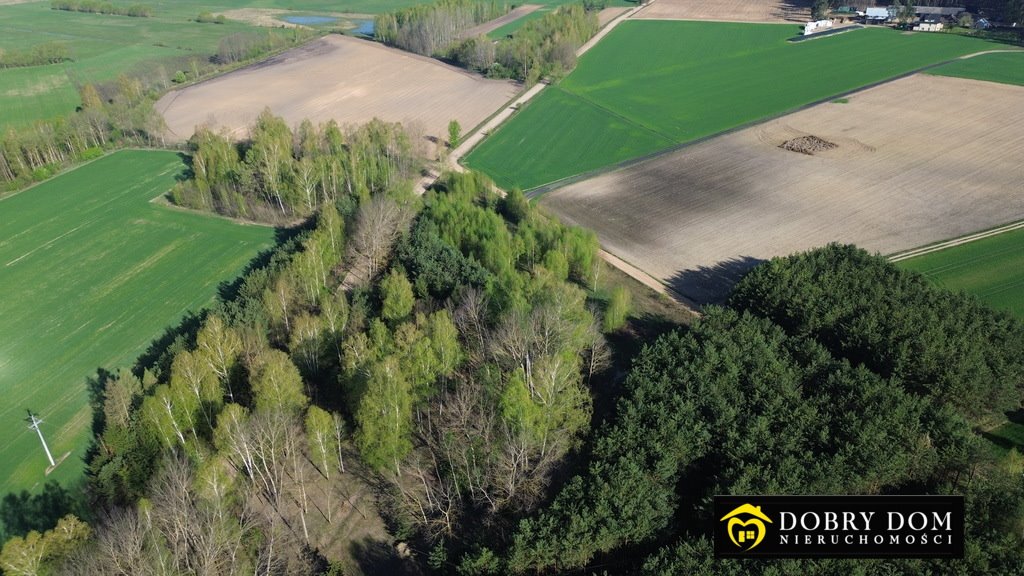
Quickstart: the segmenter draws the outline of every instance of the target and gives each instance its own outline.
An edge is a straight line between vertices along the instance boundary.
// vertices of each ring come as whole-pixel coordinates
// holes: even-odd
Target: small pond
[[[372,37],[375,29],[373,20],[354,20],[351,22],[357,26],[350,32],[357,35]]]
[[[310,26],[333,23],[337,21],[337,17],[321,16],[283,16],[282,20],[293,24]]]

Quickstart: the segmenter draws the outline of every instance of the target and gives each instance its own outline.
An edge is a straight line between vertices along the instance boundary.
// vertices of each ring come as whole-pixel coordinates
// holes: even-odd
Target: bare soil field
[[[521,18],[533,12],[542,7],[541,5],[533,4],[526,4],[517,7],[505,15],[466,30],[462,35],[463,37],[470,38],[481,35],[485,35],[494,30]]]
[[[739,276],[760,261],[833,242],[854,243],[869,250],[890,254],[1024,218],[1024,163],[1024,130],[1024,87],[919,74],[850,95],[847,103],[826,103],[553,191],[542,198],[542,203],[566,221],[596,230],[605,249],[661,280],[681,294],[701,304],[720,300]],[[835,144],[792,151],[779,146],[800,139]]]
[[[810,0],[656,0],[632,18],[646,19],[702,20],[736,22],[807,22],[810,18]]]
[[[515,95],[521,86],[509,81],[489,80],[437,61],[355,38],[332,35],[250,67],[167,94],[157,102],[157,110],[164,115],[172,139],[183,140],[189,138],[198,124],[224,128],[236,137],[245,138],[249,126],[265,107],[296,125],[306,118],[320,123],[334,118],[341,125],[367,122],[374,118],[403,123],[427,137],[446,139],[449,120],[457,119],[467,133]]]

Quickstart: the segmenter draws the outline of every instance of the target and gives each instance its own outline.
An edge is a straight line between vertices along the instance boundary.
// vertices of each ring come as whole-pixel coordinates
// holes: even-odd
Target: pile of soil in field
[[[812,135],[803,136],[789,140],[780,145],[779,147],[787,150],[809,155],[813,155],[818,152],[834,149],[838,147],[838,145],[820,138]]]

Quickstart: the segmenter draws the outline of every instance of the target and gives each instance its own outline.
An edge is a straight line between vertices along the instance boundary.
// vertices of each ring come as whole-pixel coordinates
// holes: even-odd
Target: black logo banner
[[[875,558],[962,558],[964,551],[964,501],[962,496],[714,496],[715,521],[714,548],[716,558],[812,558],[816,557]]]

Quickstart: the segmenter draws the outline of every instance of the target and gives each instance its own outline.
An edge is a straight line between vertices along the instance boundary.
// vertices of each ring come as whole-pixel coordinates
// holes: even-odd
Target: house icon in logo
[[[771,519],[761,511],[761,507],[746,503],[736,508],[721,518],[720,521],[728,521],[726,528],[731,541],[738,547],[750,550],[760,544],[765,537],[766,529],[764,522],[772,523]]]

